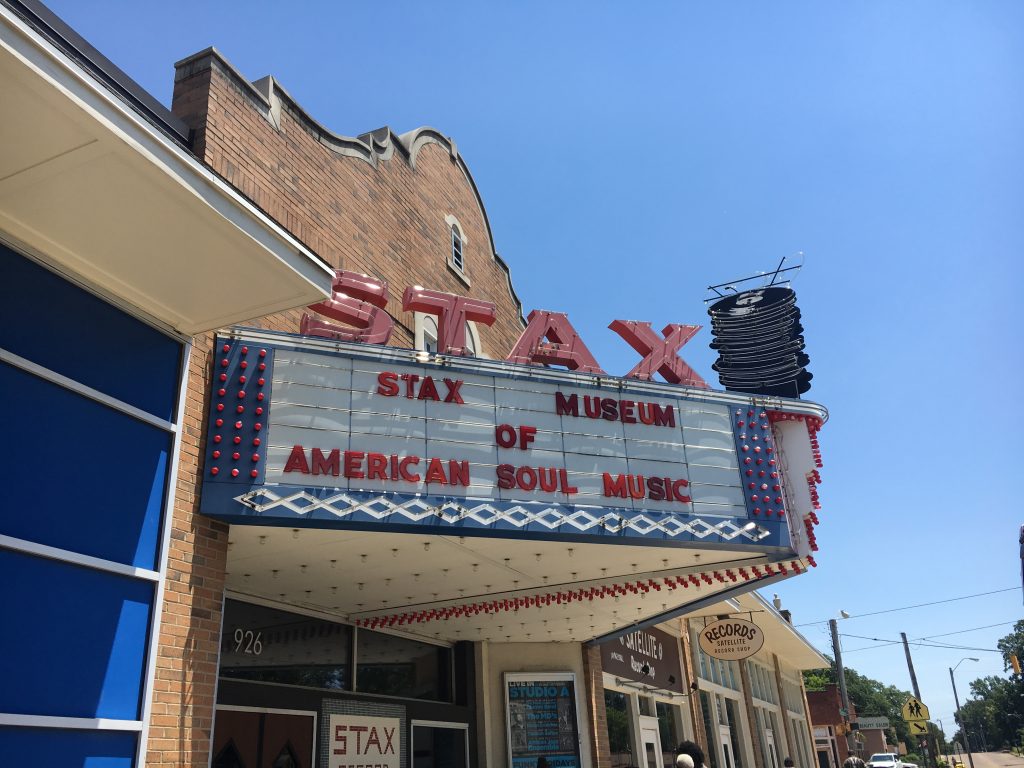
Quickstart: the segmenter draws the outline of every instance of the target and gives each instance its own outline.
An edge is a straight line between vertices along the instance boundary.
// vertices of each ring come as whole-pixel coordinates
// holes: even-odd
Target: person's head
[[[791,757],[786,757],[784,760],[784,764],[785,768],[795,768],[795,763]]]
[[[681,768],[690,768],[690,766],[684,766],[679,763],[680,758],[684,756],[688,757],[692,763],[692,768],[702,768],[704,761],[704,754],[701,748],[695,742],[689,741],[683,741],[678,746],[676,750],[677,754],[677,765]]]
[[[692,757],[687,754],[679,754],[676,759],[676,768],[696,768]]]

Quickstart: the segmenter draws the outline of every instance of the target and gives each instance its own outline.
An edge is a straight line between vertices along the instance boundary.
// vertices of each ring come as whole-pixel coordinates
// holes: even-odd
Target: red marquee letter
[[[300,333],[334,339],[374,344],[387,344],[393,329],[393,320],[385,310],[389,297],[386,282],[354,272],[336,269],[331,299],[310,306],[309,309],[353,326],[349,328],[320,320],[307,313],[303,314],[300,324]]]
[[[528,315],[528,324],[506,360],[515,363],[561,365],[582,373],[601,374],[605,373],[570,322],[566,314],[534,310]]]
[[[438,353],[449,355],[464,356],[471,354],[466,346],[466,322],[470,320],[490,326],[496,321],[496,305],[492,303],[427,289],[417,286],[406,288],[403,297],[403,310],[408,311],[417,311],[438,316]]]
[[[659,338],[653,331],[649,322],[615,320],[608,327],[618,334],[644,358],[625,376],[645,380],[651,380],[655,372],[659,373],[670,383],[703,388],[708,388],[707,383],[676,353],[700,330],[701,326],[669,324],[662,331],[663,339]]]

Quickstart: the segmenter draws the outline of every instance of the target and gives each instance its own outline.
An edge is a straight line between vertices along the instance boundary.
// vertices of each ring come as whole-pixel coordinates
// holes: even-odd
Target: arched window
[[[465,271],[463,251],[463,239],[461,231],[457,224],[451,224],[451,262],[454,267],[461,272]]]
[[[415,317],[415,348],[431,354],[436,354],[438,350],[438,332],[437,319],[432,315],[416,312]],[[475,323],[471,321],[466,323],[465,343],[469,355],[475,357],[483,357],[478,329]]]
[[[462,283],[469,287],[470,281],[468,273],[467,250],[468,243],[464,228],[454,215],[450,214],[445,216],[445,222],[449,230],[450,250],[446,257],[448,267]]]
[[[417,346],[419,348],[431,354],[435,354],[437,350],[438,328],[436,318],[431,315],[422,315],[421,325],[422,331],[422,337]]]

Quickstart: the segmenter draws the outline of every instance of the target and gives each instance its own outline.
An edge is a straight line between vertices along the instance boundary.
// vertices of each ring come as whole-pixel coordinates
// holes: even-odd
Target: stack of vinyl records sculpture
[[[795,302],[795,292],[787,287],[774,286],[746,291],[720,299],[709,307],[714,339],[710,346],[718,352],[719,358],[712,368],[718,372],[721,384],[726,390],[771,396],[796,397],[809,390],[812,375],[805,369],[810,359],[804,352],[803,328],[800,322],[801,313]]]

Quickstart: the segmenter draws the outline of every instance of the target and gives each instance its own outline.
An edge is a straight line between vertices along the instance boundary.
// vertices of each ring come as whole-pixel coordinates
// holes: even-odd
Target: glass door
[[[315,737],[316,713],[290,710],[278,710],[242,707],[217,706],[216,711],[211,764],[212,768],[312,768]]]
[[[412,768],[468,768],[469,758],[468,725],[459,723],[412,720]]]
[[[732,745],[730,727],[726,725],[719,725],[719,741],[723,752],[724,760],[724,768],[735,768],[734,757],[732,753]]]
[[[777,752],[774,737],[774,733],[770,728],[765,730],[765,739],[769,762],[768,768],[779,768],[779,765],[777,757]]]

